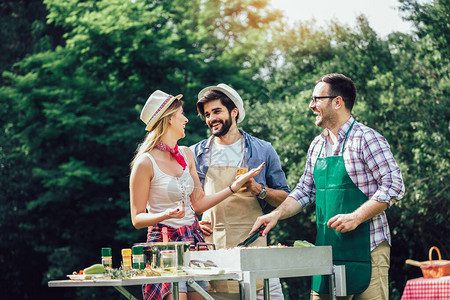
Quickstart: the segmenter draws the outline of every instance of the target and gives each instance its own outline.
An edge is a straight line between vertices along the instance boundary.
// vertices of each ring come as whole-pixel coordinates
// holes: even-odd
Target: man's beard
[[[220,120],[219,122],[222,124],[222,128],[218,131],[214,133],[213,131],[212,133],[214,136],[219,137],[226,135],[229,131],[230,128],[232,124],[231,118],[231,114],[230,112],[228,120],[225,120],[224,122]],[[211,126],[209,126],[211,131],[212,131],[212,130]]]
[[[330,128],[336,125],[337,121],[337,117],[333,112],[331,108],[331,101],[328,106],[321,111],[321,120],[318,122],[316,122],[316,126],[324,128]]]

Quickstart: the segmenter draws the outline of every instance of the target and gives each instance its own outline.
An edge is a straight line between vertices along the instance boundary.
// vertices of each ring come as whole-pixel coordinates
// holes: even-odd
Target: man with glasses
[[[331,245],[333,250],[333,261],[335,265],[345,265],[348,299],[388,299],[388,273],[390,262],[390,252],[391,238],[385,210],[404,196],[405,189],[400,170],[391,152],[389,144],[383,136],[374,130],[356,121],[351,113],[356,97],[356,88],[351,79],[341,74],[328,74],[317,80],[309,107],[316,115],[315,124],[324,128],[323,132],[312,141],[308,152],[305,170],[296,187],[279,207],[270,213],[258,218],[253,227],[252,232],[262,224],[266,225],[263,235],[267,234],[276,224],[278,220],[293,216],[314,201],[316,205],[316,213],[317,231],[316,246]],[[312,284],[311,299],[328,299],[329,289],[328,276],[313,276]]]

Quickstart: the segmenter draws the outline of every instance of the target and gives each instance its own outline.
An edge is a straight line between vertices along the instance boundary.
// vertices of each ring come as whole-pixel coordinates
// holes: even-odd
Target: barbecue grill
[[[191,260],[202,261],[212,261],[220,268],[240,274],[240,279],[241,285],[245,292],[245,299],[256,300],[256,279],[281,278],[320,275],[330,275],[332,279],[330,282],[330,292],[334,291],[333,296],[346,296],[345,271],[345,266],[334,266],[332,260],[332,246],[300,247],[271,247],[239,248],[199,251],[189,251],[185,253],[185,264],[188,265]]]

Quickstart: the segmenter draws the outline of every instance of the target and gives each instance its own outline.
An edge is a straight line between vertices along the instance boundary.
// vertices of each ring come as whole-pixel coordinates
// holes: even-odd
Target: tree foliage
[[[410,0],[400,1],[405,18],[415,23],[415,34],[393,33],[384,39],[377,36],[364,17],[359,15],[355,29],[335,22],[321,29],[313,22],[291,25],[283,23],[280,13],[269,8],[266,0],[216,0],[202,1],[160,0],[108,1],[46,0],[24,2],[31,4],[20,9],[19,15],[30,16],[19,23],[10,3],[2,19],[0,34],[3,49],[1,58],[0,118],[3,133],[0,137],[1,205],[4,212],[0,220],[2,242],[0,259],[5,267],[1,280],[8,282],[10,298],[74,298],[72,291],[45,288],[48,280],[58,278],[98,261],[101,247],[112,246],[115,265],[119,265],[120,249],[145,240],[145,230],[135,230],[130,223],[128,187],[129,164],[137,145],[145,136],[138,115],[149,94],[157,88],[173,94],[182,93],[189,119],[187,137],[180,142],[186,146],[206,137],[207,131],[195,110],[196,95],[203,86],[225,82],[236,88],[245,99],[248,115],[243,125],[246,131],[272,143],[280,156],[290,187],[294,188],[303,170],[309,144],[320,131],[315,125],[307,104],[316,79],[325,73],[340,72],[353,78],[359,90],[354,116],[386,137],[401,168],[407,190],[404,199],[387,211],[393,237],[391,276],[392,298],[398,298],[407,279],[419,276],[420,272],[404,265],[404,259],[426,260],[429,247],[438,245],[444,257],[449,257],[449,240],[445,235],[449,228],[448,198],[449,176],[449,106],[448,0],[437,0],[430,4],[420,4]],[[292,239],[315,240],[315,219],[314,206],[299,214],[278,224],[271,234],[271,243]],[[309,278],[284,280],[285,294],[294,300],[309,293]],[[23,52],[10,53],[17,47],[10,41],[20,26],[27,29],[28,38],[19,38]],[[110,292],[100,289],[79,289],[75,296],[97,298]]]

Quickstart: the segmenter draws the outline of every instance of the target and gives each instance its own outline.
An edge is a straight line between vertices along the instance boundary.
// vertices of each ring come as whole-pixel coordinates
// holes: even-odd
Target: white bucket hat
[[[175,99],[180,99],[184,96],[180,94],[175,97],[164,92],[160,90],[157,90],[151,94],[147,100],[142,110],[140,115],[140,119],[146,124],[145,130],[150,131],[154,125],[160,118],[170,105]]]
[[[237,123],[239,123],[243,121],[245,117],[245,111],[243,103],[243,101],[240,96],[234,89],[227,85],[222,83],[221,83],[216,86],[210,86],[205,88],[200,91],[198,95],[198,99],[200,99],[209,91],[218,91],[224,93],[235,104],[238,109],[239,113],[239,117],[237,121]]]

